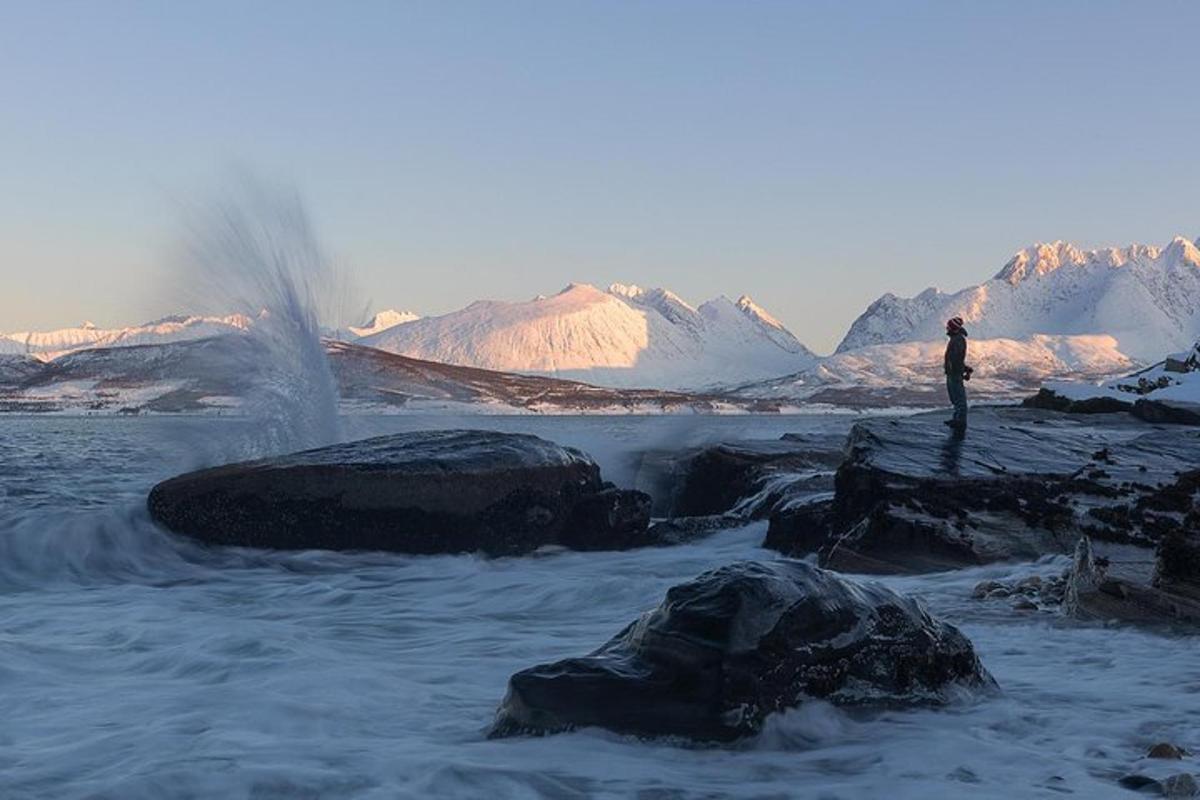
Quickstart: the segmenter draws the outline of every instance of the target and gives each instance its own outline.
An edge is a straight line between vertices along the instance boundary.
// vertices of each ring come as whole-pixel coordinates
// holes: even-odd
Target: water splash
[[[258,456],[325,445],[338,440],[338,390],[321,340],[322,332],[318,311],[322,298],[332,297],[337,286],[346,293],[315,233],[302,199],[294,190],[239,173],[209,202],[188,208],[177,258],[178,276],[193,305],[226,314],[236,310],[254,320],[232,350],[232,367],[251,384],[241,408],[254,422],[252,433],[240,438],[228,456]]]

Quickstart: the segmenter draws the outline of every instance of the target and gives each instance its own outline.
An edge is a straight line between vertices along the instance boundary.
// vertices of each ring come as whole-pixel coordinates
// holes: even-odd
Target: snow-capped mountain
[[[350,326],[346,329],[355,337],[362,338],[379,333],[395,326],[420,319],[420,315],[409,311],[403,311],[392,309],[377,312],[371,319],[359,326]]]
[[[1112,335],[1120,352],[1137,361],[1153,361],[1165,350],[1186,348],[1200,336],[1200,251],[1194,243],[1179,236],[1164,248],[1142,245],[1086,251],[1064,242],[1034,245],[1018,252],[989,282],[948,294],[931,288],[910,299],[887,294],[872,304],[853,324],[836,351],[840,353],[883,343],[942,340],[945,319],[961,315],[974,339],[1025,338],[1035,335]]]
[[[799,403],[820,403],[861,407],[942,405],[946,403],[943,367],[944,339],[870,345],[829,356],[795,375],[745,385],[736,392],[739,396]],[[1023,339],[972,339],[968,359],[976,371],[968,389],[971,400],[1011,400],[1029,395],[1046,381],[1068,377],[1078,380],[1102,378],[1130,370],[1135,363],[1118,349],[1116,338],[1104,335],[1053,336],[1037,334]]]
[[[813,364],[816,357],[783,326],[745,296],[735,302],[721,296],[695,308],[671,291],[615,284],[605,291],[586,284],[572,284],[556,295],[519,302],[478,301],[457,312],[405,323],[360,340],[361,344],[414,358],[502,371],[551,375],[610,386],[673,388],[694,388],[759,379],[797,371]]]
[[[239,314],[221,317],[183,316],[171,316],[136,326],[102,330],[88,321],[77,327],[41,332],[0,333],[0,353],[33,355],[43,358],[53,358],[68,352],[91,348],[129,346],[194,340],[248,329],[254,323],[250,318]]]

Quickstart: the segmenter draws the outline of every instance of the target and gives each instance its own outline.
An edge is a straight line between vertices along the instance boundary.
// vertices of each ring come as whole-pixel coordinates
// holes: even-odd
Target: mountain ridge
[[[1087,250],[1063,241],[1035,244],[1018,251],[991,279],[949,294],[933,287],[907,298],[888,293],[877,299],[856,319],[836,349],[835,355],[871,345],[940,339],[945,318],[961,315],[974,335],[986,338],[1024,338],[1035,335],[1113,335],[1123,353],[1136,360],[1152,360],[1161,350],[1185,348],[1200,335],[1200,247],[1184,237],[1175,237],[1165,248],[1142,244]]]
[[[501,371],[538,374],[619,387],[652,385],[672,389],[690,389],[793,372],[812,364],[817,357],[776,320],[745,296],[737,303],[721,295],[695,307],[670,290],[615,283],[605,290],[585,283],[572,283],[555,295],[514,302],[483,299],[451,313],[410,322],[365,338],[359,343],[414,358]]]

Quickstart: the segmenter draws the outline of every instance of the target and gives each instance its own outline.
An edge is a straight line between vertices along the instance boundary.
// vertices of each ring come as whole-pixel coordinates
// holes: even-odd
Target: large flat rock
[[[452,430],[398,434],[331,446],[281,457],[202,470],[167,480],[154,487],[147,502],[151,515],[168,529],[215,544],[284,549],[384,550],[423,554],[479,551],[493,555],[526,553],[545,545],[561,545],[577,549],[621,549],[648,543],[649,498],[640,492],[618,490],[603,482],[596,462],[581,452],[529,435],[467,430]]]
[[[1124,413],[1080,415],[1035,409],[1010,407],[974,409],[968,433],[961,437],[944,426],[945,414],[924,414],[900,419],[864,421],[851,429],[845,461],[838,469],[833,500],[781,510],[773,515],[766,545],[793,556],[817,551],[823,566],[855,572],[922,572],[1071,551],[1080,536],[1152,547],[1166,535],[1185,526],[1196,512],[1197,466],[1200,462],[1200,428],[1152,424]]]

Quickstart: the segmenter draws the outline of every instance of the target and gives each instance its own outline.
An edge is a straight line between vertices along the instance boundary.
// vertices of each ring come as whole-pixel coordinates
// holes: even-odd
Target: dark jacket
[[[965,360],[967,348],[967,334],[964,328],[955,334],[950,334],[944,357],[944,370],[947,375],[955,377],[963,377],[965,370]]]

